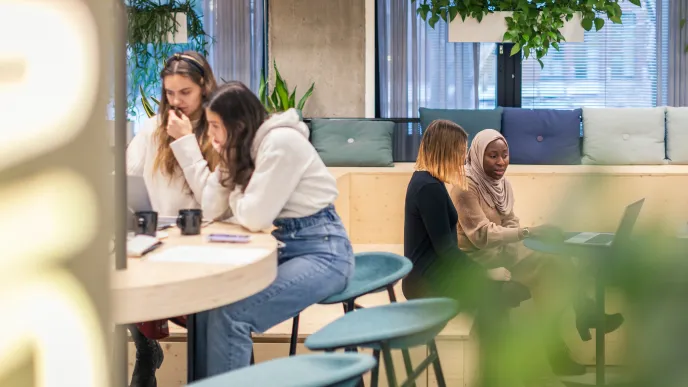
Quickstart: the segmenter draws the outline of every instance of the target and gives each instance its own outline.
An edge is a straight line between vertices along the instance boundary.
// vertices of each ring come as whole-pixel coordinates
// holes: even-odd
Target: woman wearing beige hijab
[[[573,304],[576,315],[576,326],[582,339],[591,340],[589,330],[595,326],[594,302],[578,290],[578,278],[575,267],[567,258],[532,251],[523,245],[522,240],[526,238],[561,238],[561,233],[556,227],[545,225],[534,227],[522,227],[513,209],[515,200],[511,184],[504,176],[509,163],[509,149],[505,138],[497,130],[487,129],[480,132],[474,137],[467,157],[466,170],[467,184],[465,188],[454,186],[451,192],[451,197],[458,214],[457,232],[459,248],[487,269],[502,271],[503,280],[519,282],[530,289],[534,302],[542,314],[545,324],[552,329],[548,347],[548,357],[554,373],[561,375],[575,375],[585,373],[585,367],[574,362],[570,357],[565,344],[556,333],[559,318],[566,307]],[[624,320],[620,314],[606,315],[607,333],[616,330]]]

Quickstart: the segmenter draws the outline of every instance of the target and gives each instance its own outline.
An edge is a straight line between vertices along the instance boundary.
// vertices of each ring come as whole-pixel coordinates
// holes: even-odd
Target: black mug
[[[135,213],[135,227],[134,231],[136,235],[147,235],[155,237],[156,235],[158,219],[158,213],[154,211],[141,211]]]
[[[183,209],[179,210],[179,214],[177,218],[177,225],[180,230],[182,235],[199,235],[201,231],[202,217],[202,210],[198,209]]]

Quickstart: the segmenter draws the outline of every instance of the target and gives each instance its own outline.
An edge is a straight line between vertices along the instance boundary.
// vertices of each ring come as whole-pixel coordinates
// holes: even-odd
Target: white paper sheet
[[[245,265],[256,261],[270,253],[267,249],[259,248],[249,248],[241,247],[231,248],[215,246],[176,246],[149,256],[148,260],[155,262],[177,262],[194,263],[217,264]]]

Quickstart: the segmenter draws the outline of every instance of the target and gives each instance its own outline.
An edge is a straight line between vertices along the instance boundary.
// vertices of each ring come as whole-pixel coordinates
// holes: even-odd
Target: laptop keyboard
[[[593,237],[585,242],[587,244],[607,244],[611,243],[614,239],[614,234],[600,234]]]

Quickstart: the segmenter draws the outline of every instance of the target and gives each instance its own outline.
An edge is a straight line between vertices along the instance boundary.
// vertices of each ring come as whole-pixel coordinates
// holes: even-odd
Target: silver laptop
[[[149,194],[146,187],[145,182],[142,176],[128,175],[127,178],[127,205],[130,217],[132,218],[128,224],[133,226],[133,216],[135,212],[146,211],[153,211]],[[158,230],[176,225],[176,217],[172,216],[158,216]]]
[[[645,199],[644,198],[627,206],[616,233],[603,233],[585,232],[574,235],[565,241],[565,243],[584,245],[609,246],[620,240],[629,238],[636,222]]]

